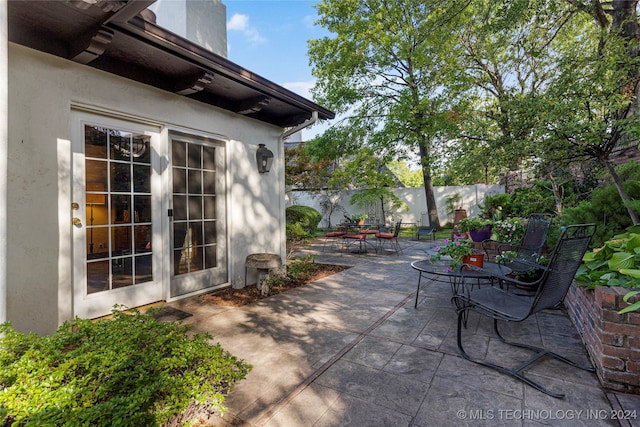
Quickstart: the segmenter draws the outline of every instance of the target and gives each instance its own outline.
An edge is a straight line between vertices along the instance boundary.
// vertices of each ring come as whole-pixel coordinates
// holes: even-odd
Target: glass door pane
[[[144,134],[138,134],[113,128],[84,125],[85,174],[85,192],[87,222],[86,231],[87,294],[101,292],[135,285],[152,281],[152,273],[153,266],[151,242],[152,230],[150,137]]]
[[[224,144],[212,140],[177,136],[171,139],[171,205],[173,214],[171,218],[172,256],[170,295],[174,297],[228,283],[225,213],[224,199],[225,201]]]

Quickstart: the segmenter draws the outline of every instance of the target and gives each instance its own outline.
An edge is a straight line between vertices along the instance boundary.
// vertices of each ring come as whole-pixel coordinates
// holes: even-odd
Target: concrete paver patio
[[[225,402],[228,410],[223,417],[214,420],[216,426],[400,426],[495,425],[640,426],[640,396],[620,395],[602,390],[595,374],[576,369],[549,359],[543,359],[528,369],[527,373],[550,389],[567,394],[564,399],[554,399],[508,376],[460,358],[456,343],[456,315],[450,303],[451,291],[447,285],[423,280],[418,309],[413,308],[418,275],[410,266],[411,261],[425,258],[434,242],[401,240],[402,254],[391,253],[352,255],[333,251],[321,252],[322,241],[317,241],[298,255],[317,254],[317,262],[349,264],[352,268],[309,284],[240,308],[221,307],[201,302],[197,297],[175,302],[171,306],[191,314],[182,322],[192,325],[196,332],[209,332],[228,351],[252,364],[254,370],[230,393]],[[579,336],[567,316],[561,310],[541,314],[527,322],[502,326],[505,337],[546,346],[583,362],[588,360]],[[526,359],[530,353],[503,345],[494,335],[490,321],[471,314],[464,334],[469,352],[476,356],[492,358],[505,364]],[[624,409],[637,412],[637,418],[619,421],[612,419]]]

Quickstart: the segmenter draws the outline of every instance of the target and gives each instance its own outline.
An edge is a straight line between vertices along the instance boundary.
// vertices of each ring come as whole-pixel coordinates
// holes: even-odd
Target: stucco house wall
[[[51,333],[64,321],[73,317],[72,281],[72,158],[72,109],[76,107],[132,120],[158,124],[166,136],[168,130],[177,130],[198,135],[208,135],[225,142],[226,152],[226,174],[227,238],[230,283],[235,286],[244,285],[244,261],[247,254],[255,252],[275,252],[284,257],[284,187],[283,152],[280,128],[66,60],[9,43],[9,89],[7,229],[7,317],[18,330]],[[270,174],[259,174],[256,167],[255,153],[259,142],[274,152],[275,160]]]

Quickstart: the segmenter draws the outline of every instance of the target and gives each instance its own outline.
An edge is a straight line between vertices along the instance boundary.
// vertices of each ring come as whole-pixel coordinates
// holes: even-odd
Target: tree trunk
[[[604,163],[613,180],[616,187],[623,202],[626,204],[630,199],[625,190],[623,186],[620,178],[616,172],[615,169],[610,161],[606,160]],[[629,206],[627,206],[627,210],[630,217],[633,225],[637,225],[639,222],[638,213]]]
[[[563,216],[562,215],[563,207],[563,199],[562,201],[563,196],[561,187],[558,185],[553,173],[549,172],[548,176],[549,176],[551,183],[556,206],[556,212],[559,217]]]
[[[429,158],[427,150],[424,144],[420,144],[419,149],[425,192],[427,208],[429,216],[429,226],[437,230],[441,230],[437,209],[430,170]]]
[[[380,197],[381,208],[382,224],[385,225],[386,225],[386,214],[384,206],[384,198],[382,197]]]

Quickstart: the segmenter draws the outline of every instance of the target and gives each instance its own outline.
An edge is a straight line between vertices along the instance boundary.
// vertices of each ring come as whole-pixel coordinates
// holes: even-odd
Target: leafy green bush
[[[547,181],[537,181],[532,187],[520,187],[515,189],[512,194],[498,194],[486,196],[484,201],[483,210],[483,216],[499,220],[510,217],[526,217],[533,213],[554,212],[556,208],[554,195],[551,189],[551,184]]]
[[[551,184],[549,181],[537,180],[532,187],[519,187],[514,190],[511,197],[510,210],[507,214],[509,216],[515,216],[526,217],[533,213],[553,213],[556,209],[556,203]],[[571,203],[572,196],[565,194],[563,198],[565,205]]]
[[[608,185],[595,189],[591,194],[591,200],[580,202],[575,208],[568,208],[564,210],[561,223],[565,225],[584,223],[595,223],[599,225],[592,240],[592,246],[597,247],[603,245],[605,241],[611,239],[614,235],[631,226],[632,222],[615,186]],[[632,161],[618,167],[617,170],[628,196],[636,201],[640,200],[640,164]]]
[[[498,194],[485,196],[484,203],[482,207],[483,211],[483,216],[488,218],[492,218],[495,220],[501,220],[505,211],[507,216],[511,210],[510,206],[511,200],[511,194],[503,193]]]
[[[319,269],[319,264],[315,263],[316,255],[311,255],[300,258],[290,259],[287,263],[286,268],[271,270],[265,279],[262,283],[262,287],[263,295],[269,295],[273,290],[278,291],[278,288],[283,288],[293,283],[306,280],[316,271]]]
[[[289,239],[289,227],[299,223],[299,227],[295,226],[291,228],[292,236],[306,235],[306,238],[313,238],[316,230],[322,218],[322,214],[312,207],[296,205],[287,208],[286,211],[287,235]],[[303,233],[299,233],[301,228]]]
[[[244,378],[252,367],[222,349],[219,344],[210,344],[211,336],[204,334],[187,337],[188,327],[175,323],[158,322],[150,315],[135,311],[128,313],[114,309],[113,320],[94,321],[78,319],[64,323],[51,337],[17,332],[7,323],[0,325],[0,385],[3,390],[0,394],[0,418],[5,425],[30,426],[157,426],[185,410],[190,403],[209,405],[223,412],[224,397],[237,381]]]
[[[603,246],[585,254],[583,258],[583,263],[580,267],[575,278],[575,284],[592,288],[599,286],[617,286],[629,288],[640,288],[640,226],[634,226],[629,228],[627,232],[616,236],[612,239],[605,242]]]

